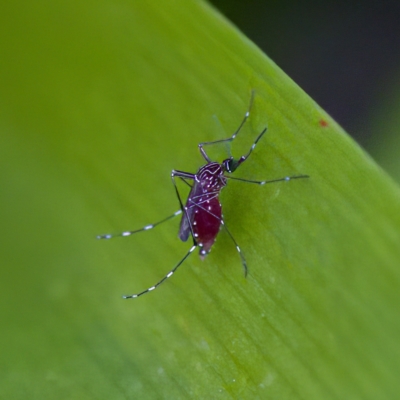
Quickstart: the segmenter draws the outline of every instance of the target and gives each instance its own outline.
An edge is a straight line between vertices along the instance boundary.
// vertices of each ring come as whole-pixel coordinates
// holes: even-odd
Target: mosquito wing
[[[183,242],[187,241],[191,232],[190,226],[193,225],[194,217],[196,208],[196,204],[197,200],[203,191],[202,187],[199,183],[195,182],[189,194],[185,207],[186,207],[186,212],[184,209],[182,212],[182,216],[179,233],[179,237]]]

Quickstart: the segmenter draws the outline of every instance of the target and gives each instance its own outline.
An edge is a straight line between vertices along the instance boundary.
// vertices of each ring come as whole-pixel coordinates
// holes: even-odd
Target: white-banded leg
[[[187,179],[194,181],[196,180],[196,175],[191,173],[189,173],[182,171],[177,170],[173,170],[171,173],[171,177],[176,193],[182,212],[184,209],[183,203],[178,189],[176,183],[175,178],[177,177],[179,178],[185,183],[189,186],[192,187],[186,180]]]
[[[217,144],[220,143],[227,142],[231,142],[234,140],[241,130],[243,126],[247,120],[249,118],[251,109],[253,104],[255,92],[254,88],[251,92],[251,96],[249,105],[247,110],[239,126],[232,136],[228,138],[214,141],[206,142],[199,143],[198,147],[202,155],[207,162],[212,162],[210,158],[208,156],[204,148],[204,146]]]
[[[186,179],[189,179],[195,181],[197,180],[197,176],[194,174],[188,173],[183,171],[173,170],[171,174],[172,181],[174,186],[179,203],[180,207],[186,218],[194,243],[195,246],[197,246],[197,241],[196,241],[191,220],[188,211],[187,207],[183,204],[177,185],[175,179],[177,177],[184,181],[184,182],[190,186],[190,185],[187,181],[186,183]],[[188,240],[187,239],[187,235],[184,240],[181,238],[184,241]],[[180,235],[181,237],[181,233],[180,231]]]
[[[233,236],[226,226],[223,219],[222,218],[221,222],[227,232],[234,243],[235,246],[241,258],[242,264],[244,271],[244,276],[247,277],[248,269],[246,260],[238,244]]]
[[[270,180],[258,181],[241,178],[234,177],[225,175],[226,178],[233,180],[235,180],[248,183],[252,183],[260,185],[284,181],[288,181],[296,179],[309,178],[309,176],[308,175],[288,176],[281,178],[274,179]]]
[[[249,183],[253,183],[261,185],[277,182],[284,181],[288,181],[293,179],[308,178],[310,177],[307,175],[300,175],[298,176],[294,176],[281,178],[272,180],[258,181],[249,180],[241,178],[232,177],[230,176],[226,176],[227,178],[236,180]],[[232,240],[241,258],[242,263],[245,277],[247,276],[248,270],[247,263],[245,258],[237,242],[227,227],[223,219],[221,219],[221,224],[222,224]],[[211,213],[203,207],[200,208],[202,208],[206,211],[213,215],[212,213]]]
[[[193,245],[186,254],[171,271],[167,274],[159,281],[154,285],[139,293],[130,295],[124,295],[123,298],[126,299],[130,299],[139,297],[154,290],[159,287],[162,283],[172,276],[176,271],[191,254],[197,247],[197,243],[194,238],[192,227],[190,221],[188,217],[186,208],[184,207],[181,199],[180,194],[175,181],[175,177],[178,177],[191,187],[190,183],[185,180],[188,179],[195,180],[195,175],[181,171],[177,171],[173,170],[171,176],[179,202],[181,210],[173,215],[182,214],[180,213],[184,212],[189,221],[190,229],[192,233],[193,241]],[[159,223],[164,222],[163,220]],[[150,226],[151,228],[155,226]]]
[[[182,210],[177,211],[171,215],[155,223],[147,225],[139,229],[131,231],[125,231],[120,233],[114,234],[109,234],[99,235],[95,238],[100,239],[109,239],[117,237],[126,237],[135,234],[139,232],[146,231],[150,230],[163,223],[169,220],[182,213]]]
[[[189,250],[186,254],[172,270],[167,274],[158,282],[154,285],[143,291],[136,294],[121,296],[125,299],[128,299],[135,298],[139,297],[158,288],[161,284],[173,275],[179,267],[190,255],[197,247],[198,246],[194,244]]]
[[[250,155],[255,148],[258,142],[266,132],[268,128],[264,128],[260,134],[258,136],[252,145],[250,149],[246,155],[241,156],[239,160],[237,161],[233,161],[233,163],[234,167],[231,167],[231,170],[227,172],[232,172],[240,166],[243,162],[247,160]]]

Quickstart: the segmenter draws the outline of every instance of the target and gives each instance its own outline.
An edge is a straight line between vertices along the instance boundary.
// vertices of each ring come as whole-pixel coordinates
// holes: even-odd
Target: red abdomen
[[[201,203],[201,208],[197,206],[195,207],[193,223],[193,230],[200,249],[200,256],[206,256],[210,250],[215,241],[220,228],[222,216],[222,211],[221,206],[217,197],[209,196],[211,200],[207,200]]]

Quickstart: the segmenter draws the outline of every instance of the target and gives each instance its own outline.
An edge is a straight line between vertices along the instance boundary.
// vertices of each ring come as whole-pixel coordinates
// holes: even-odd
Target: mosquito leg
[[[158,225],[169,220],[182,213],[182,210],[178,210],[173,214],[167,217],[160,221],[156,222],[157,223],[147,225],[137,230],[130,231],[126,231],[116,234],[109,234],[99,235],[95,238],[100,239],[110,239],[116,237],[126,237],[142,231],[146,231],[152,229]]]
[[[191,188],[193,187],[192,184],[191,184],[188,182],[187,181],[185,178],[180,177],[180,178],[185,184]]]
[[[187,183],[185,179],[197,180],[196,179],[196,175],[194,174],[188,173],[181,171],[173,170],[171,174],[172,181],[174,186],[181,210],[184,211],[185,209],[178,189],[176,183],[175,178],[178,177],[182,179],[185,183]]]
[[[270,180],[259,181],[251,180],[240,178],[229,176],[225,176],[226,178],[239,181],[248,183],[252,183],[260,185],[284,181],[288,181],[296,179],[309,178],[309,176],[307,175],[300,175],[296,176],[289,176],[281,178]]]
[[[171,174],[172,181],[175,189],[176,193],[182,212],[184,212],[188,222],[190,230],[194,243],[195,246],[197,246],[197,242],[196,242],[193,229],[192,224],[189,217],[187,207],[183,205],[183,203],[176,183],[175,178],[178,177],[184,180],[186,179],[197,180],[197,178],[195,174],[193,174],[181,171],[173,170]]]
[[[204,148],[204,146],[217,144],[220,143],[227,142],[231,142],[234,140],[241,130],[243,126],[249,117],[250,116],[250,112],[252,107],[254,98],[255,90],[253,89],[251,93],[251,96],[249,106],[239,126],[231,137],[214,141],[206,142],[199,143],[198,147],[203,157],[207,162],[211,162],[211,160],[207,154]]]
[[[241,250],[233,236],[226,226],[223,220],[221,220],[221,222],[224,227],[231,238],[241,258],[242,263],[244,271],[244,276],[247,277],[248,269],[246,260]]]
[[[235,169],[239,167],[240,164],[247,160],[247,159],[255,148],[258,142],[266,132],[268,128],[264,128],[263,130],[258,136],[252,145],[250,149],[246,155],[241,156],[239,160],[236,162],[235,163]]]
[[[187,253],[171,271],[166,275],[157,283],[153,286],[143,291],[136,294],[128,295],[124,295],[123,298],[125,299],[136,298],[154,290],[162,284],[162,283],[173,275],[179,267],[190,255],[197,247],[198,246],[194,244],[189,250]]]
[[[158,225],[169,220],[182,213],[183,207],[179,195],[178,196],[180,203],[181,209],[177,211],[173,214],[167,217],[162,220],[152,224],[147,225],[139,229],[131,231],[125,231],[120,233],[114,234],[109,234],[99,235],[95,238],[100,239],[110,239],[116,237],[126,237],[137,233],[142,231],[146,231],[152,229]],[[173,171],[172,175],[180,177],[187,185],[191,187],[190,183],[189,183],[184,179],[194,179],[195,175],[182,172],[183,171]],[[174,182],[174,186],[176,186],[175,184]]]

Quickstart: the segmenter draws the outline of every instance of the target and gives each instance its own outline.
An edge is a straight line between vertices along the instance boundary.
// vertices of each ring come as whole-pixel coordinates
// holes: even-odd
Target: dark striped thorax
[[[221,191],[225,187],[227,183],[227,179],[224,175],[224,169],[223,164],[216,162],[212,162],[201,167],[196,175],[197,176],[196,181],[200,184],[202,188],[204,193],[209,192],[215,193]]]

